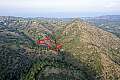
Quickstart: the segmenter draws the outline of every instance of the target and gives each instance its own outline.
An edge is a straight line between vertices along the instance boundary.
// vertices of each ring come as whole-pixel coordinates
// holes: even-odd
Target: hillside
[[[79,19],[53,19],[47,18],[49,19],[43,18],[26,18],[7,16],[1,16],[0,19],[0,73],[0,80],[119,80],[120,78],[120,39],[114,35],[110,33],[89,24]],[[46,33],[48,34],[47,36],[53,38],[54,36],[53,32],[55,33],[59,32],[63,32],[59,34],[55,34],[55,39],[56,44],[58,43],[62,44],[62,48],[58,49],[60,50],[55,50],[45,45],[36,44],[37,38],[41,38],[41,34],[43,38],[46,37]],[[56,38],[57,35],[60,35],[60,39]],[[46,43],[50,44],[49,40]],[[52,42],[51,45],[53,44]]]
[[[65,36],[64,34],[65,38],[63,41],[64,45],[64,49],[69,52],[70,52],[78,59],[84,63],[92,68],[91,70],[95,70],[98,77],[99,78],[103,78],[105,80],[109,80],[120,79],[120,61],[120,39],[118,38],[114,35],[108,32],[104,31],[103,30],[93,26],[91,26],[87,23],[82,21],[77,20],[67,26],[66,27],[64,30]]]
[[[120,37],[120,22],[119,24],[120,20],[120,15],[104,15],[104,16],[90,17],[83,17],[82,19],[85,21],[89,22],[90,24],[95,25],[95,26],[100,28],[104,30],[112,33],[119,37]]]

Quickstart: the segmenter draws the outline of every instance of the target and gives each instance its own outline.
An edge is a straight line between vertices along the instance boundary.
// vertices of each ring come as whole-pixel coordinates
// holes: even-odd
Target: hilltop
[[[98,77],[104,78],[104,80],[106,80],[119,79],[120,75],[119,71],[120,71],[120,54],[119,56],[120,50],[120,39],[118,38],[114,35],[108,32],[104,31],[103,30],[98,28],[94,26],[90,26],[88,23],[81,21],[77,20],[66,26],[66,28],[64,30],[65,36],[64,34],[65,38],[63,41],[65,43],[64,48],[66,51],[70,52],[78,59],[87,65],[91,66],[93,68],[90,70],[95,70],[98,75]]]
[[[44,18],[26,18],[7,16],[1,16],[0,19],[0,63],[1,61],[0,68],[0,80],[14,80],[12,79],[21,80],[67,80],[65,79],[72,80],[119,80],[120,78],[120,40],[117,36],[112,34],[112,33],[105,31],[90,24],[80,19],[60,19],[54,18],[56,19]],[[44,37],[46,32],[50,34],[51,35],[53,35],[52,32],[63,32],[59,35],[62,36],[57,42],[62,44],[62,50],[58,51],[58,52],[51,49],[50,49],[44,45],[37,44],[36,41],[38,36],[41,35]]]

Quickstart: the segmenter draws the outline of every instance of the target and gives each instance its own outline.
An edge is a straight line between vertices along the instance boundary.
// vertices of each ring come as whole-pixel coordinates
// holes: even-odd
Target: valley
[[[8,16],[0,16],[0,80],[120,80],[120,41],[119,26],[120,28],[119,21],[120,19],[117,19],[113,17],[115,19],[110,19],[110,21],[106,22],[106,18],[101,17],[103,18],[102,19],[97,17],[95,20],[92,18],[86,18],[88,19],[82,18],[45,18],[41,17],[33,18],[27,18]]]

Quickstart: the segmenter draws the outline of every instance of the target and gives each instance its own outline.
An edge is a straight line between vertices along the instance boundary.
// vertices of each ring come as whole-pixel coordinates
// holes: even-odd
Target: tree
[[[62,44],[57,41],[61,38],[61,32],[59,30],[58,32],[54,33],[56,32],[48,33],[50,32],[45,32],[44,34],[45,36],[40,35],[42,36],[37,36],[37,41],[35,42],[39,45],[44,45],[48,47],[48,49],[56,51],[60,51],[61,47],[62,49]]]

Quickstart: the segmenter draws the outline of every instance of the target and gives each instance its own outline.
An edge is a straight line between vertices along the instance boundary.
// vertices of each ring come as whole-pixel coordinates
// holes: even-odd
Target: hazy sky
[[[108,15],[117,15],[115,14],[119,15],[120,13],[120,0],[0,0],[0,15],[5,15],[16,16],[33,17],[41,16],[42,17],[74,17],[87,16],[91,16]]]

